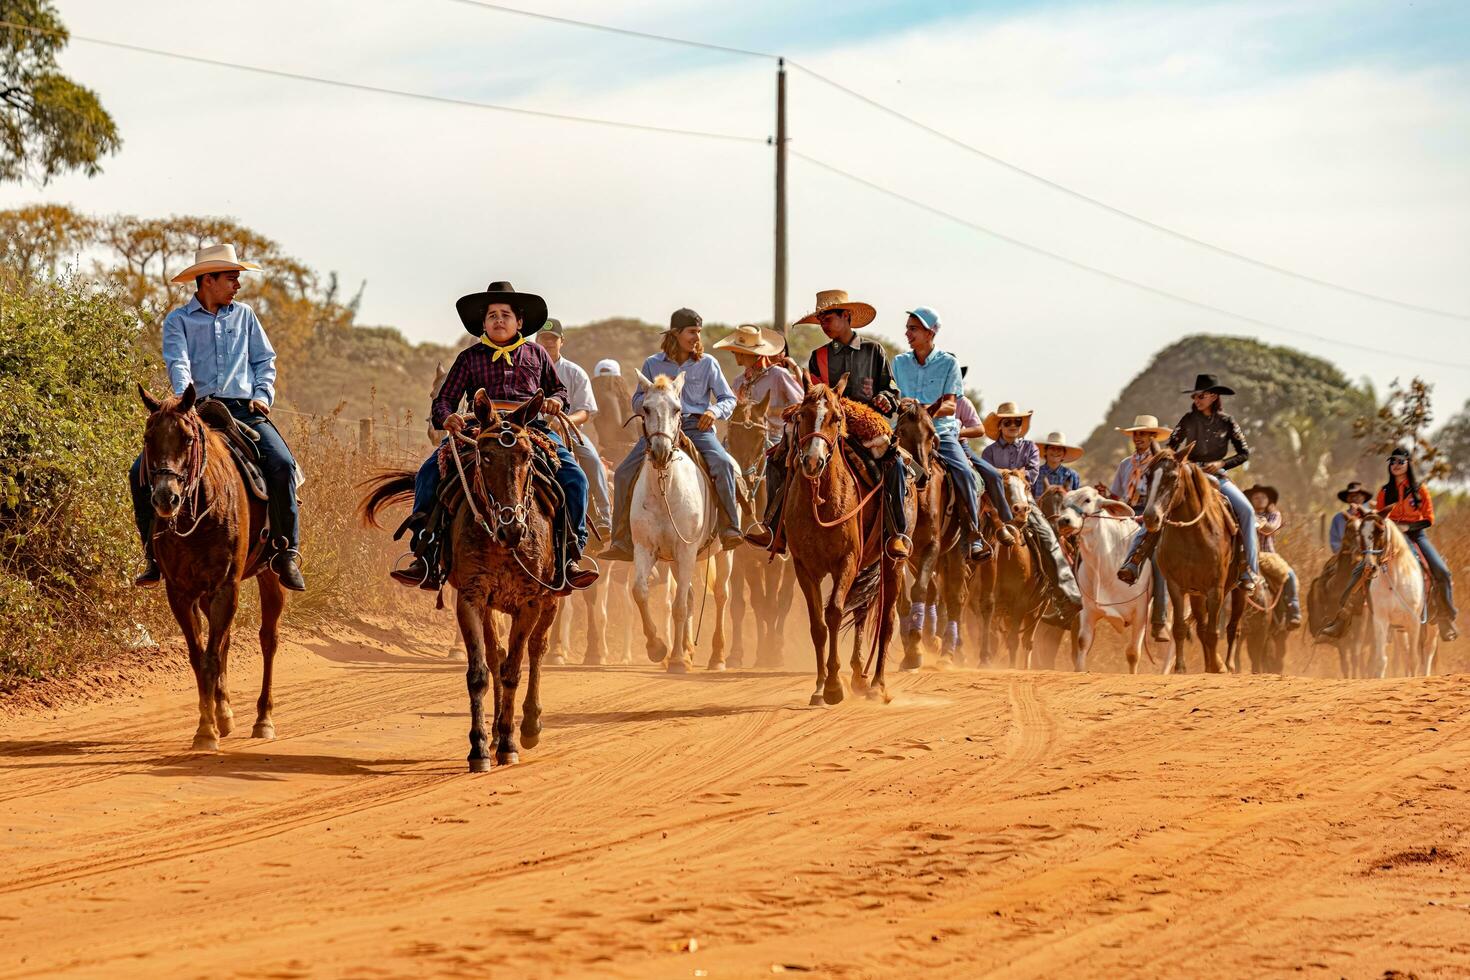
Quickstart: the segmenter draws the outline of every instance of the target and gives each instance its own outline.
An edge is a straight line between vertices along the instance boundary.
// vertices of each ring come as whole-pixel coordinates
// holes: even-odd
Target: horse
[[[1033,636],[1032,652],[1028,658],[1028,666],[1047,670],[1054,669],[1057,651],[1064,637],[1070,638],[1071,656],[1074,663],[1077,655],[1080,614],[1080,610],[1070,617],[1064,626],[1044,622],[1039,623]],[[1050,525],[1075,572],[1077,563],[1076,546],[1071,536],[1064,536],[1058,522],[1063,510],[1067,491],[1061,486],[1051,485],[1036,500],[1037,509]]]
[[[158,400],[139,384],[140,399],[150,414],[145,425],[142,478],[151,485],[154,514],[152,549],[164,580],[169,605],[184,635],[197,688],[199,719],[191,750],[217,752],[220,737],[230,734],[234,720],[228,694],[228,664],[232,626],[243,581],[255,577],[261,604],[262,683],[252,738],[274,739],[272,679],[285,591],[266,561],[267,506],[248,491],[222,434],[206,425],[196,409],[196,391],[192,382],[181,395]],[[201,643],[201,615],[208,621],[208,641]]]
[[[599,410],[591,420],[597,445],[601,456],[614,460],[623,459],[637,441],[626,426],[633,416],[631,396],[624,378],[620,375],[603,375],[591,378],[590,382]]]
[[[1194,443],[1188,443],[1178,451],[1161,449],[1148,467],[1149,493],[1142,517],[1146,530],[1160,535],[1154,555],[1164,575],[1172,611],[1173,656],[1166,668],[1183,670],[1183,650],[1188,630],[1183,599],[1190,598],[1207,672],[1222,672],[1225,663],[1218,653],[1220,615],[1226,594],[1234,593],[1227,629],[1228,649],[1233,649],[1239,620],[1244,610],[1243,593],[1235,584],[1239,570],[1234,537],[1234,521],[1214,477],[1187,459]]]
[[[1342,596],[1350,581],[1352,573],[1362,556],[1361,513],[1356,510],[1349,510],[1339,551],[1325,561],[1321,571],[1309,587],[1307,595],[1308,628],[1313,636],[1337,613]],[[1337,649],[1341,676],[1345,678],[1360,678],[1366,676],[1368,647],[1366,617],[1354,616],[1342,636],[1334,640],[1315,640],[1320,643],[1331,642]]]
[[[1437,629],[1429,620],[1430,595],[1425,571],[1415,550],[1395,523],[1379,513],[1371,511],[1364,515],[1359,530],[1364,557],[1368,562],[1365,572],[1368,591],[1366,612],[1373,659],[1369,665],[1379,679],[1388,676],[1390,639],[1406,641],[1407,649],[1401,649],[1409,674],[1417,676],[1431,676],[1438,643]]]
[[[608,595],[626,591],[629,586],[626,562],[610,562],[611,568],[604,568],[601,576],[591,587],[580,592],[586,622],[585,643],[582,659],[582,665],[626,664],[631,662],[628,632],[632,621],[623,616],[624,637],[616,656],[610,654],[608,639]],[[553,625],[551,646],[544,661],[546,665],[559,666],[568,663],[572,639],[573,606],[567,602],[559,605]],[[602,462],[608,482],[612,480],[611,467],[604,458]]]
[[[1085,671],[1087,658],[1095,642],[1099,624],[1107,622],[1122,630],[1129,673],[1136,674],[1148,632],[1152,577],[1147,567],[1132,586],[1120,582],[1114,573],[1126,558],[1131,541],[1140,527],[1130,506],[1123,502],[1107,498],[1096,487],[1086,486],[1066,493],[1057,522],[1060,531],[1073,537],[1081,555],[1077,576],[1083,604],[1074,659],[1075,671]]]
[[[1033,503],[1025,471],[1018,469],[1001,470],[1003,492],[1013,512],[1014,544],[1005,545],[996,540],[994,564],[994,584],[981,608],[986,647],[983,661],[990,662],[992,641],[998,639],[1008,656],[1010,668],[1019,666],[1024,652],[1028,668],[1033,636],[1046,602],[1046,585],[1025,533],[1026,521]]]
[[[738,667],[744,664],[744,634],[742,629],[747,608],[751,611],[756,637],[756,668],[780,668],[784,662],[783,648],[786,623],[795,589],[795,574],[788,559],[772,560],[764,552],[742,546],[733,552],[731,607],[732,643],[728,666]],[[743,521],[747,524],[761,519],[767,504],[767,488],[765,478],[769,400],[769,394],[758,403],[742,402],[728,423],[727,447],[741,469],[747,490],[741,501]]]
[[[724,670],[724,614],[728,593],[732,557],[713,540],[720,517],[714,486],[700,465],[698,453],[681,435],[681,396],[685,375],[663,376],[651,381],[638,373],[645,392],[641,415],[646,446],[644,459],[632,497],[630,515],[634,552],[632,591],[642,621],[647,655],[652,662],[665,662],[668,673],[687,673],[695,648],[695,623],[692,605],[700,563],[706,565],[706,587],[712,587],[715,599],[712,651],[706,669]],[[649,606],[649,587],[658,561],[671,562],[674,573],[671,645],[661,640]]]
[[[467,657],[466,681],[470,704],[469,771],[484,772],[490,768],[483,702],[487,687],[494,682],[493,729],[496,740],[495,763],[508,766],[520,760],[514,733],[515,698],[523,660],[530,659],[519,746],[529,750],[538,744],[542,728],[539,689],[541,664],[558,602],[559,581],[563,573],[555,545],[552,505],[536,489],[534,474],[536,442],[529,425],[538,417],[544,397],[540,393],[506,413],[499,412],[481,388],[474,397],[473,412],[480,426],[476,438],[456,435],[456,441],[475,447],[471,462],[461,471],[456,444],[451,468],[459,474],[461,498],[454,509],[447,532],[453,558],[448,581],[455,591],[455,614]],[[389,505],[412,499],[415,470],[394,468],[370,478],[358,511],[365,526],[377,527],[377,515]],[[509,638],[503,640],[494,612],[510,616]]]
[[[1241,631],[1253,674],[1274,673],[1284,675],[1286,650],[1289,633],[1286,627],[1286,611],[1282,603],[1287,580],[1292,573],[1291,565],[1280,555],[1273,552],[1263,552],[1260,556],[1260,570],[1266,589],[1252,601],[1248,601],[1241,620]],[[1231,668],[1238,671],[1239,655],[1236,651]]]
[[[901,631],[905,653],[899,670],[914,671],[922,665],[920,642],[932,612],[934,623],[943,622],[941,661],[953,665],[960,653],[960,621],[967,593],[969,570],[963,545],[965,525],[961,502],[954,491],[938,452],[939,437],[928,409],[916,399],[906,398],[899,401],[895,430],[898,446],[913,459],[925,477],[923,486],[916,488],[916,518],[913,526],[911,555],[908,565],[913,580],[906,597],[900,597]],[[944,616],[937,615],[942,585]]]
[[[849,459],[847,410],[841,397],[847,383],[845,374],[834,387],[812,382],[804,374],[805,394],[794,413],[794,439],[783,513],[789,552],[806,605],[816,663],[816,684],[808,703],[835,705],[844,699],[837,648],[840,629],[846,621],[854,627],[854,647],[851,662],[853,691],[888,700],[885,676],[887,648],[893,630],[899,583],[899,563],[888,557],[884,549],[882,482],[879,478],[864,492],[854,467],[863,464]],[[861,660],[864,638],[870,628],[874,630],[873,674],[869,682]],[[823,582],[830,576],[832,587],[823,600]]]

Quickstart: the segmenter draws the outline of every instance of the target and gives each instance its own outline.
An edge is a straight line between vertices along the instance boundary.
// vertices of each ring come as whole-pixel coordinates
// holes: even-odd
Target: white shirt
[[[597,414],[598,410],[588,375],[582,367],[564,357],[560,357],[554,361],[554,370],[568,391],[568,402],[564,410],[569,414],[584,410],[588,412],[589,419]]]

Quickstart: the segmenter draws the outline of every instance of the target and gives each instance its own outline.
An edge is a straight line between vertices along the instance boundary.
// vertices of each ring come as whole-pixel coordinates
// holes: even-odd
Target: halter
[[[177,413],[186,432],[192,437],[186,455],[185,468],[192,473],[185,473],[166,466],[153,467],[146,437],[143,454],[143,464],[140,474],[147,486],[153,486],[159,476],[172,476],[180,482],[181,514],[185,502],[196,513],[194,523],[187,532],[179,532],[176,527],[178,514],[160,522],[160,529],[152,534],[155,539],[166,532],[182,538],[193,534],[213,508],[213,500],[200,513],[198,500],[202,492],[203,478],[208,462],[207,434],[202,421],[192,410],[189,414]]]
[[[1183,485],[1182,475],[1177,468],[1187,464],[1188,460],[1176,460],[1175,482],[1167,508],[1161,518],[1161,523],[1170,527],[1187,528],[1199,523],[1208,512],[1208,507],[1203,499],[1200,503],[1200,512],[1193,518],[1187,521],[1178,521],[1170,519],[1168,515],[1178,506],[1180,492]],[[1157,493],[1156,483],[1151,483],[1151,489]]]

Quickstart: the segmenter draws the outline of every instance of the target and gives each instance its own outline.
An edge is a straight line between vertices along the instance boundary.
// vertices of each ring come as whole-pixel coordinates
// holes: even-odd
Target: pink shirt
[[[982,424],[979,414],[972,402],[965,396],[961,396],[957,399],[955,416],[961,429],[967,429],[978,427]]]

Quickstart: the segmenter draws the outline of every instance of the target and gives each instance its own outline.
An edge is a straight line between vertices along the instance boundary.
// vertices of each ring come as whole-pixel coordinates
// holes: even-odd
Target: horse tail
[[[359,488],[367,488],[367,492],[359,503],[358,512],[362,525],[366,527],[379,527],[377,519],[379,513],[391,505],[410,501],[413,497],[416,474],[414,470],[402,469],[383,470],[359,484]]]
[[[879,560],[862,569],[849,589],[843,608],[842,631],[850,630],[871,613],[876,606],[882,579],[882,561]]]

